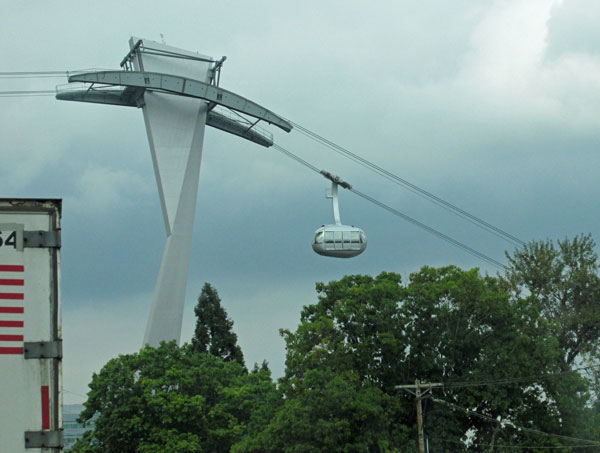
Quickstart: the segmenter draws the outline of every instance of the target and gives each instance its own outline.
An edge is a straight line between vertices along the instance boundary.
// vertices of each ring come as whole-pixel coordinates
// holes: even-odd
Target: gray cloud
[[[369,6],[357,1],[287,3],[274,1],[242,2],[104,2],[101,8],[85,2],[8,4],[0,22],[7,38],[0,45],[4,57],[1,71],[117,68],[132,34],[159,40],[161,32],[169,44],[227,58],[221,85],[260,103],[526,240],[597,232],[598,153],[600,60],[593,1],[491,1],[379,2]],[[140,346],[165,237],[142,116],[140,110],[54,101],[50,98],[1,98],[0,182],[3,196],[64,198],[63,294],[65,354],[65,387],[82,394],[89,377],[108,358]],[[315,301],[314,282],[334,280],[348,273],[412,272],[422,265],[456,264],[495,273],[495,269],[345,191],[340,194],[342,221],[364,227],[370,242],[365,254],[351,260],[327,260],[311,252],[310,235],[320,225],[331,221],[331,205],[324,197],[328,182],[281,155],[214,130],[206,131],[183,339],[192,335],[194,302],[205,280],[215,284],[235,324],[248,361],[270,360],[277,376],[283,372],[284,349],[276,329],[296,326],[301,306]],[[275,141],[318,166],[341,176],[361,190],[500,260],[509,245],[480,231],[300,135],[275,132]],[[0,80],[4,89],[51,89],[55,79]],[[85,354],[90,348],[103,351],[93,357]]]

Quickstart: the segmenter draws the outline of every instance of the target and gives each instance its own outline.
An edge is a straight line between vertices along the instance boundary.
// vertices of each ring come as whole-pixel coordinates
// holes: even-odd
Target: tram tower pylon
[[[210,57],[145,39],[132,37],[129,42],[130,50],[121,62],[121,70],[70,73],[68,86],[58,88],[56,99],[142,108],[167,237],[143,342],[157,347],[161,341],[180,340],[196,207],[205,125],[211,126],[267,147],[273,144],[272,136],[257,125],[261,121],[274,125],[287,132],[293,128],[288,121],[256,103],[219,86],[220,74],[225,57],[217,60]]]

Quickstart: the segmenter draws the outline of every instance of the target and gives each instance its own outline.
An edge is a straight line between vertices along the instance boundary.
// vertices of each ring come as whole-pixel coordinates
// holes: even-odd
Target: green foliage
[[[192,339],[192,344],[195,351],[208,353],[222,358],[226,361],[234,360],[244,365],[243,353],[237,343],[237,336],[233,330],[233,321],[228,317],[226,312],[221,305],[221,301],[216,290],[210,284],[205,283],[194,311],[197,317],[197,321],[194,336]]]
[[[543,315],[552,322],[552,326],[564,355],[564,370],[568,368],[584,355],[598,357],[600,346],[600,280],[598,274],[599,264],[594,242],[590,235],[580,235],[571,240],[567,239],[560,241],[555,245],[553,241],[535,241],[514,252],[513,256],[507,255],[510,265],[505,277],[504,282],[516,298],[522,291],[531,294],[533,303],[538,305]]]
[[[195,353],[190,345],[178,347],[173,341],[154,348],[147,346],[138,353],[120,356],[108,362],[99,373],[93,375],[87,402],[79,421],[86,422],[96,415],[94,430],[78,443],[76,451],[82,453],[111,453],[200,452],[204,451],[225,452],[237,441],[252,433],[274,411],[268,406],[278,404],[278,396],[267,369],[248,374],[237,361],[226,361],[208,354]]]
[[[476,269],[468,271],[449,266],[437,269],[425,267],[410,276],[409,284],[403,285],[399,274],[385,273],[375,277],[355,275],[327,284],[318,283],[319,301],[302,309],[300,324],[295,332],[281,331],[286,343],[286,375],[279,383],[285,401],[269,425],[256,439],[256,451],[416,451],[415,398],[396,388],[399,384],[413,383],[417,378],[425,382],[457,382],[436,397],[461,407],[476,409],[479,413],[543,431],[572,435],[583,414],[588,395],[586,382],[575,373],[509,385],[457,385],[461,382],[485,382],[561,372],[560,363],[561,349],[539,307],[526,299],[511,298],[497,278],[480,276]],[[446,405],[427,400],[423,412],[431,449],[459,451],[468,431],[474,434],[477,445],[515,446],[520,445],[559,446],[559,441],[510,428],[499,429],[496,425],[451,409]]]
[[[556,410],[556,396],[567,394],[574,399],[585,397],[585,383],[576,375],[562,375],[555,378],[529,381],[500,385],[470,385],[474,383],[508,381],[518,377],[544,376],[562,371],[559,365],[560,350],[558,342],[548,330],[546,321],[536,306],[523,299],[511,300],[496,278],[479,276],[477,270],[463,271],[453,266],[439,269],[425,268],[412,276],[402,311],[408,319],[406,333],[410,341],[410,349],[404,362],[405,380],[411,382],[416,378],[433,382],[458,383],[447,388],[442,399],[462,407],[474,409],[490,417],[508,420],[517,425],[531,427],[544,431],[567,434],[572,427],[561,426],[556,417],[568,416]],[[457,441],[465,437],[466,426],[474,432],[478,443],[508,446],[531,444],[536,445],[555,445],[544,437],[533,437],[513,429],[500,429],[487,421],[451,411],[447,406],[431,404],[425,420],[437,439]]]
[[[287,452],[417,452],[415,398],[396,386],[416,382],[444,382],[444,389],[432,390],[435,398],[423,400],[424,427],[432,451],[491,451],[526,445],[557,448],[574,445],[571,439],[544,436],[515,426],[600,442],[600,369],[589,380],[571,370],[575,363],[598,358],[600,330],[598,265],[592,238],[585,236],[569,241],[530,243],[510,257],[510,267],[505,277],[481,276],[477,269],[465,271],[453,266],[438,268],[424,267],[403,283],[399,274],[383,273],[376,277],[356,275],[317,285],[318,303],[303,307],[296,331],[281,330],[286,346],[286,372],[276,389],[266,362],[247,373],[232,325],[214,288],[206,283],[195,310],[198,320],[192,344],[179,348],[173,342],[111,360],[92,380],[82,420],[97,416],[95,431],[88,433],[73,451],[81,453],[114,452]],[[456,408],[465,408],[506,423],[501,425],[468,414]]]
[[[556,244],[552,241],[534,241],[508,256],[510,266],[501,281],[515,301],[524,296],[530,304],[538,308],[544,318],[548,320],[545,326],[549,335],[557,339],[558,345],[558,366],[566,373],[565,378],[549,384],[547,390],[559,413],[565,421],[564,428],[575,436],[590,439],[600,439],[598,411],[594,412],[593,408],[598,406],[598,389],[592,376],[590,383],[581,381],[578,375],[567,373],[572,369],[585,364],[598,364],[600,356],[600,284],[598,256],[595,250],[596,245],[590,235],[581,235],[571,239],[558,240]],[[591,382],[591,395],[585,391]]]
[[[382,274],[376,278],[358,275],[345,277],[340,281],[317,285],[320,302],[302,309],[300,324],[295,332],[282,331],[287,347],[286,374],[280,381],[280,388],[284,395],[284,404],[260,438],[262,442],[256,451],[307,452],[354,452],[391,451],[402,438],[402,443],[411,442],[405,427],[399,423],[398,413],[405,415],[408,410],[405,406],[398,407],[398,400],[390,395],[396,382],[394,377],[401,369],[398,362],[407,346],[399,316],[398,303],[405,292],[398,274]]]
[[[373,385],[362,385],[356,374],[350,371],[338,373],[328,369],[313,369],[307,371],[297,390],[296,397],[288,398],[266,430],[252,449],[238,451],[289,452],[341,452],[383,451],[386,447],[385,434],[387,422],[383,408],[383,393]]]

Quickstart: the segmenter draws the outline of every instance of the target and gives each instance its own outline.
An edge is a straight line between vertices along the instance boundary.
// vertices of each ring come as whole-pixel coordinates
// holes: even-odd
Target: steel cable
[[[442,239],[474,256],[487,262],[500,269],[507,269],[503,264],[496,260],[437,230],[385,204],[368,195],[361,192],[353,188],[349,188],[351,192],[401,218],[417,226]],[[278,145],[272,145],[275,149],[315,172],[321,174],[321,170],[288,150]]]
[[[523,241],[511,234],[468,212],[432,193],[427,191],[391,172],[344,148],[329,140],[290,120],[287,120],[298,130],[305,135],[340,154],[354,161],[393,182],[402,186],[437,205],[453,213],[475,225],[496,236],[505,240],[514,245],[521,246],[525,244]]]

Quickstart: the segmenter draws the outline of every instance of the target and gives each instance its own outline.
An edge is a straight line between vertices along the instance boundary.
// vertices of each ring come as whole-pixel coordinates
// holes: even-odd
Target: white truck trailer
[[[0,199],[0,451],[8,453],[37,453],[62,452],[63,439],[62,428],[62,341],[60,307],[61,200]]]

